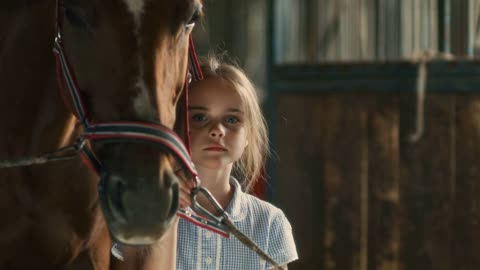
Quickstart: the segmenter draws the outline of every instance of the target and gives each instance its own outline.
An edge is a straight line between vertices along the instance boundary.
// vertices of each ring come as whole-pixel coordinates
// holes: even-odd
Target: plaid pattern
[[[234,237],[224,238],[184,220],[180,219],[178,227],[177,258],[177,270],[184,270],[217,270],[221,269],[228,270],[244,269],[251,270],[259,270],[270,269],[272,266],[264,261],[255,253]],[[298,259],[291,226],[283,212],[275,206],[243,192],[237,180],[232,177],[231,182],[235,190],[232,200],[226,210],[237,227],[254,241],[279,264],[283,265]]]

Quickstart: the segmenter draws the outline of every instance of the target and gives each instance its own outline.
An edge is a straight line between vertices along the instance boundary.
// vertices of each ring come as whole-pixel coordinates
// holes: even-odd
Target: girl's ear
[[[245,145],[245,147],[247,147],[249,143],[247,138]]]

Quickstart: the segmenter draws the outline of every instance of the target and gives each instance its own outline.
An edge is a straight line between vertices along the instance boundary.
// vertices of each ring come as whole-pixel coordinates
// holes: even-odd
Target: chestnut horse
[[[148,144],[113,136],[110,141],[103,141],[93,123],[134,123],[125,131],[130,134],[133,128],[171,129],[175,120],[175,108],[185,83],[188,61],[189,36],[202,7],[200,0],[63,0],[63,6],[60,0],[5,0],[0,5],[0,161],[41,155],[71,144],[80,137],[84,138],[91,128],[90,141],[86,142],[102,165],[100,195],[97,191],[99,176],[93,172],[77,157],[69,160],[21,167],[0,169],[0,269],[109,269],[111,236],[121,243],[147,246],[159,239],[169,227],[178,207],[178,182],[172,169],[174,160],[171,153]],[[85,115],[79,115],[74,95],[63,91],[70,86],[69,77],[57,76],[58,69],[71,68],[73,85],[78,91]],[[57,63],[52,52],[55,36],[61,37],[60,48],[56,48]]]

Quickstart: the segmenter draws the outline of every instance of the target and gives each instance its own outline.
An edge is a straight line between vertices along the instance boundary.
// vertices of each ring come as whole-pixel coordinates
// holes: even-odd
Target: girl
[[[268,150],[268,141],[265,121],[260,108],[255,90],[252,84],[242,71],[235,66],[221,62],[213,57],[202,62],[201,67],[205,77],[204,81],[197,81],[190,84],[189,105],[189,115],[192,158],[201,180],[201,185],[209,190],[228,213],[236,226],[256,243],[279,264],[285,266],[298,258],[290,224],[281,210],[270,204],[246,193],[241,189],[249,190],[260,176]],[[177,270],[198,269],[275,269],[264,261],[234,237],[224,238],[182,219],[178,223],[177,248]],[[189,195],[192,181],[182,181],[181,206],[190,205]],[[214,214],[215,210],[209,203],[199,199],[199,203]]]

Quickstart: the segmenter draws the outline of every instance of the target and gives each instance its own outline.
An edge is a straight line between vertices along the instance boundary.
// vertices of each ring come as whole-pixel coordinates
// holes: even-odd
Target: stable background
[[[195,38],[200,54],[205,54],[212,48],[226,51],[237,59],[258,87],[270,128],[270,136],[275,154],[270,158],[267,168],[268,182],[256,188],[256,193],[283,209],[292,224],[300,258],[289,269],[455,270],[480,269],[480,125],[480,29],[480,0],[205,0],[205,21],[196,27]],[[425,100],[419,99],[419,67],[422,60],[426,62]]]

